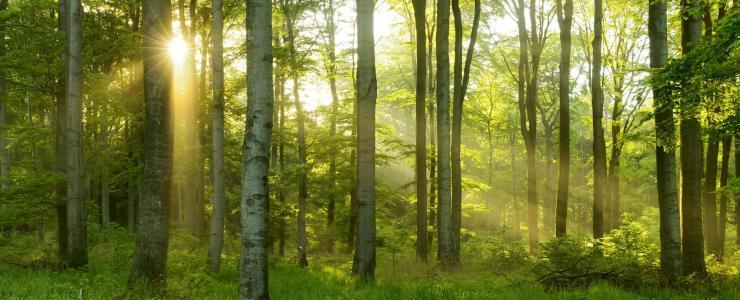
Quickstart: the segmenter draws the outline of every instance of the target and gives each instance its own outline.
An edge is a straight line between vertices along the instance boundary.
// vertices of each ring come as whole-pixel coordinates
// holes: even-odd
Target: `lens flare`
[[[171,61],[176,64],[181,64],[184,60],[188,50],[185,41],[180,38],[173,38],[168,45],[168,51]]]

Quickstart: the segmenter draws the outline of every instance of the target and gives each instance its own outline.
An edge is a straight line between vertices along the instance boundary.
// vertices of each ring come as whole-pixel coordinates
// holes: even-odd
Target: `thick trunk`
[[[67,199],[68,203],[67,218],[69,229],[69,239],[70,245],[69,262],[72,267],[81,267],[87,264],[87,248],[84,203],[82,184],[83,171],[82,142],[82,88],[83,84],[82,63],[82,7],[79,0],[66,0],[67,8],[67,27],[65,33],[66,41],[65,62],[67,113]]]
[[[353,265],[353,273],[358,274],[362,281],[374,281],[374,274],[376,262],[375,178],[375,109],[377,93],[377,84],[375,66],[375,53],[373,23],[373,10],[374,2],[370,0],[357,0],[358,52],[357,90],[358,100],[357,123],[357,151],[358,155],[357,172],[357,234],[355,259]]]
[[[701,124],[696,109],[682,109],[680,117],[680,154],[682,183],[681,194],[683,252],[682,262],[683,266],[683,271],[686,275],[695,273],[702,278],[707,275],[704,257],[704,241],[702,224],[701,205],[702,156],[703,148],[701,137]],[[681,0],[682,27],[681,46],[684,55],[690,52],[701,37],[701,15],[694,13],[699,10],[700,0]],[[697,108],[700,98],[686,97],[681,100],[682,107]]]
[[[702,218],[703,222],[702,224],[703,234],[705,238],[705,246],[709,253],[719,257],[718,240],[717,207],[716,195],[717,177],[717,169],[719,149],[719,141],[714,137],[710,135],[707,148],[706,159],[706,167],[703,190],[702,197],[702,210],[703,214]]]
[[[594,0],[594,37],[592,45],[593,51],[593,59],[591,76],[592,108],[592,126],[594,139],[593,146],[594,165],[593,214],[593,237],[599,239],[603,237],[604,231],[603,220],[604,204],[604,200],[606,192],[606,150],[603,126],[602,122],[603,116],[603,93],[601,87],[601,57],[603,10],[602,0]]]
[[[270,146],[273,126],[272,121],[273,100],[272,69],[273,58],[272,49],[272,15],[271,0],[249,0],[247,4],[247,89],[247,116],[244,143],[241,200],[241,249],[239,295],[239,299],[269,299],[268,282],[267,224],[269,219],[269,192],[268,185]]]
[[[436,99],[437,105],[437,137],[438,141],[437,150],[438,159],[437,164],[438,173],[437,184],[439,201],[438,206],[438,255],[437,259],[445,268],[454,265],[453,242],[451,235],[451,211],[450,136],[450,123],[449,106],[450,102],[449,85],[449,20],[450,4],[449,0],[437,0],[437,18],[438,30],[436,38],[437,49],[436,53],[437,67]]]
[[[673,117],[673,109],[671,101],[666,99],[664,90],[657,83],[653,88],[657,146],[656,147],[656,168],[658,199],[660,215],[660,221],[661,273],[666,282],[670,284],[674,283],[681,269],[681,246],[680,217],[675,158],[675,127]],[[664,67],[667,63],[668,44],[667,39],[667,6],[665,1],[651,1],[649,5],[649,21],[648,26],[650,42],[650,68],[657,69]]]
[[[571,36],[571,28],[573,12],[573,0],[566,0],[563,5],[562,0],[557,0],[557,17],[560,30],[560,45],[559,84],[559,161],[558,186],[556,204],[556,224],[555,233],[557,237],[562,237],[566,235],[567,231],[567,222],[569,191],[570,155],[570,84]]]
[[[426,102],[426,84],[427,68],[426,61],[427,57],[426,48],[426,31],[425,27],[426,19],[426,0],[413,0],[416,41],[416,59],[417,63],[416,70],[416,104],[415,108],[416,118],[416,195],[417,202],[416,209],[416,255],[419,260],[426,262],[428,254],[427,211],[426,154],[426,114],[425,110]]]
[[[718,233],[717,249],[719,250],[718,257],[721,261],[724,256],[724,251],[726,235],[727,215],[728,192],[723,191],[720,198]],[[727,186],[729,175],[729,164],[732,141],[732,136],[727,136],[722,139],[722,157],[720,181],[720,188],[722,189]]]
[[[55,150],[55,163],[56,171],[61,175],[66,175],[66,136],[67,118],[66,91],[65,93],[66,85],[65,74],[62,73],[57,83],[56,106]],[[56,202],[55,206],[57,214],[57,236],[59,257],[61,261],[66,262],[69,254],[69,234],[67,220],[66,183],[61,181],[56,187],[56,196],[60,199]],[[65,0],[59,0],[59,10],[58,29],[62,32],[66,30],[66,7]],[[0,144],[0,156],[5,163],[7,154],[6,147]]]
[[[212,203],[213,209],[211,220],[208,259],[208,267],[210,271],[216,273],[220,273],[220,262],[224,236],[225,199],[224,166],[224,83],[223,56],[223,0],[213,0],[212,49],[213,91],[212,124],[212,165],[213,187]]]
[[[169,230],[167,212],[170,196],[172,161],[172,147],[170,103],[170,95],[172,68],[169,60],[163,60],[171,30],[171,6],[169,1],[161,0],[144,2],[143,12],[144,62],[145,131],[144,150],[144,169],[138,219],[138,232],[132,270],[129,285],[136,285],[143,280],[160,287],[164,287],[165,280]]]

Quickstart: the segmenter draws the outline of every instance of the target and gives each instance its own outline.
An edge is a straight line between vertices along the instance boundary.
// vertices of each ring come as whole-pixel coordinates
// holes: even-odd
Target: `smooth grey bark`
[[[212,7],[213,20],[212,27],[212,61],[213,81],[212,132],[212,162],[213,190],[212,201],[213,211],[211,219],[208,259],[208,267],[211,272],[219,273],[222,248],[223,248],[225,207],[224,158],[224,78],[223,55],[223,27],[224,17],[222,0],[212,0]]]
[[[728,193],[727,191],[723,191],[720,196],[719,212],[718,233],[717,250],[718,248],[718,259],[723,260],[724,256],[725,244],[726,237],[727,215]],[[720,180],[720,189],[726,188],[729,176],[729,163],[732,144],[732,136],[728,135],[722,139],[722,156]]]
[[[445,269],[454,266],[454,247],[451,235],[451,177],[450,162],[451,158],[450,149],[450,88],[449,75],[450,71],[449,52],[449,34],[450,0],[437,0],[437,31],[436,42],[437,48],[436,53],[437,69],[436,92],[437,116],[437,172],[438,206],[437,222],[438,226],[438,260]]]
[[[427,262],[428,252],[427,210],[426,155],[426,84],[427,68],[426,61],[427,57],[426,48],[426,0],[413,0],[415,29],[416,47],[416,89],[415,94],[416,140],[415,150],[416,158],[415,172],[416,181],[416,258],[424,262]]]
[[[594,139],[593,141],[594,173],[593,206],[593,238],[598,239],[603,237],[604,233],[603,220],[604,222],[603,211],[604,200],[606,193],[606,150],[603,125],[602,121],[603,117],[603,93],[601,85],[601,50],[603,38],[603,0],[594,0],[594,38],[592,43],[593,59],[591,77],[592,127]]]
[[[452,9],[454,17],[455,37],[455,60],[453,82],[453,108],[451,142],[451,175],[452,183],[451,206],[451,235],[453,243],[453,257],[455,265],[459,265],[460,261],[460,236],[462,216],[462,185],[461,152],[462,121],[464,100],[470,76],[470,70],[472,63],[474,49],[480,17],[481,5],[479,0],[475,0],[475,8],[470,40],[468,44],[464,67],[462,59],[462,40],[463,36],[462,21],[459,0],[452,0]]]
[[[268,282],[268,254],[267,235],[269,215],[269,192],[268,185],[270,148],[273,123],[272,117],[273,103],[272,77],[273,73],[272,32],[272,9],[270,0],[247,0],[247,86],[247,112],[241,190],[241,249],[239,295],[239,299],[269,299]]]
[[[658,84],[652,84],[654,102],[656,137],[656,170],[658,199],[660,215],[660,223],[661,271],[663,278],[669,284],[674,284],[681,270],[681,240],[679,203],[677,185],[675,149],[675,128],[673,116],[673,106],[671,101],[666,98],[666,91]],[[650,68],[655,69],[663,68],[667,63],[668,54],[667,25],[667,6],[665,0],[654,0],[649,2],[648,28],[650,43]]]
[[[559,89],[559,157],[558,186],[556,202],[555,233],[556,237],[564,237],[567,233],[567,220],[569,193],[570,159],[570,74],[571,49],[572,45],[571,40],[571,29],[573,13],[573,0],[565,0],[564,4],[562,0],[557,0],[556,6],[558,23],[560,28],[560,40]]]
[[[355,258],[353,264],[353,273],[357,274],[362,281],[373,282],[376,263],[375,179],[375,107],[377,95],[377,83],[375,66],[374,23],[374,0],[357,0],[358,51],[357,88],[357,185],[357,236],[355,250]]]
[[[170,198],[172,163],[172,143],[170,98],[172,69],[170,61],[162,58],[167,56],[166,51],[171,31],[171,6],[169,0],[150,0],[143,3],[143,24],[142,28],[144,44],[144,84],[145,112],[144,120],[145,132],[143,161],[144,169],[141,185],[141,196],[139,200],[138,221],[138,232],[132,270],[129,280],[129,285],[136,286],[143,280],[161,289],[165,284],[169,227],[167,215]]]
[[[82,147],[82,88],[83,84],[82,61],[82,8],[80,0],[66,0],[67,24],[65,34],[66,41],[65,54],[67,121],[67,149],[66,153],[67,163],[67,199],[68,203],[67,216],[70,248],[69,255],[69,262],[72,267],[81,267],[87,265],[87,246],[84,203],[84,197],[82,187],[83,166]]]
[[[707,273],[704,258],[704,240],[702,224],[701,191],[703,156],[703,144],[701,138],[701,126],[698,113],[699,98],[691,97],[681,98],[680,133],[681,188],[682,230],[683,246],[682,259],[683,271],[685,275],[694,274],[704,278]],[[702,34],[702,21],[700,11],[701,0],[681,0],[681,13],[682,17],[681,28],[681,48],[684,55],[692,51]]]

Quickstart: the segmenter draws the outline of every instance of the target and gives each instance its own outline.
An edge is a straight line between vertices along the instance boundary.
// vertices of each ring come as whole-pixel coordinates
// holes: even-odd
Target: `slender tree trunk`
[[[433,65],[434,57],[435,29],[435,25],[431,24],[428,28],[427,33],[427,51],[426,55],[427,73],[427,95],[429,98],[427,102],[428,107],[429,125],[428,131],[430,144],[429,178],[429,211],[428,222],[431,229],[428,233],[428,241],[429,247],[432,247],[436,231],[435,226],[437,218],[436,211],[436,193],[437,189],[436,182],[436,131],[435,102],[433,98],[435,94],[435,73]],[[433,16],[432,22],[436,20],[436,6],[432,6]]]
[[[664,96],[666,91],[656,84],[652,86],[655,110],[656,136],[657,143],[656,150],[656,167],[658,199],[660,215],[661,265],[661,272],[665,281],[670,284],[674,284],[681,269],[681,242],[679,201],[678,197],[675,156],[675,127],[673,117],[673,109],[672,102]],[[667,33],[667,5],[665,1],[650,1],[649,6],[649,19],[648,26],[650,42],[650,66],[654,69],[663,68],[667,63],[668,50]]]
[[[560,52],[559,77],[559,162],[558,185],[556,204],[556,225],[555,233],[557,237],[562,237],[566,235],[567,231],[567,220],[569,193],[570,157],[570,80],[571,42],[571,30],[573,11],[573,0],[566,0],[564,4],[562,0],[558,0],[556,6],[558,23],[560,28],[560,41],[561,45]]]
[[[212,134],[212,156],[213,190],[212,202],[213,210],[211,221],[211,232],[209,241],[208,266],[210,272],[220,273],[220,264],[224,235],[225,200],[224,165],[224,83],[223,56],[223,0],[213,0],[212,7],[213,18],[212,29],[212,59],[213,81]]]
[[[728,191],[723,191],[720,197],[719,219],[718,230],[718,242],[717,249],[719,250],[718,257],[721,261],[724,257],[725,243],[726,235],[727,215]],[[729,175],[729,163],[732,144],[732,136],[727,136],[722,139],[722,159],[720,181],[720,188],[723,189],[727,186]]]
[[[426,102],[426,78],[427,74],[426,55],[426,31],[425,27],[426,19],[426,0],[413,0],[416,35],[416,58],[417,62],[416,71],[416,149],[416,197],[417,201],[416,210],[416,255],[419,260],[426,262],[428,254],[427,212],[426,153],[426,114],[425,110]]]
[[[358,144],[357,148],[358,156],[357,173],[357,199],[358,205],[356,253],[353,265],[353,272],[359,275],[362,281],[374,281],[375,259],[376,254],[375,201],[375,106],[377,94],[377,84],[375,66],[375,48],[374,43],[373,18],[374,2],[370,0],[357,0],[358,52],[357,88],[358,100],[357,123]]]
[[[56,171],[61,175],[66,175],[66,138],[67,116],[66,93],[66,74],[62,73],[57,80],[56,103],[55,154],[56,164],[55,162]],[[59,182],[56,187],[56,196],[60,198],[55,205],[57,216],[57,236],[59,257],[62,262],[67,262],[69,254],[69,233],[67,219],[66,186],[66,182]],[[66,31],[66,0],[60,0],[58,5],[59,9],[58,28],[60,32]],[[0,147],[0,155],[6,155],[6,147]]]
[[[10,159],[7,147],[6,134],[5,126],[7,126],[6,113],[7,115],[5,81],[0,79],[0,187],[4,193],[9,189],[9,159]],[[0,56],[5,56],[5,26],[4,21],[0,23],[0,50]],[[0,0],[0,12],[5,12],[8,8],[8,0]],[[0,232],[5,235],[9,232],[5,224],[0,224]],[[1,208],[4,210],[8,207],[3,198]],[[5,72],[0,69],[0,77],[5,78]]]
[[[708,143],[706,158],[706,166],[702,199],[702,204],[703,220],[702,227],[706,248],[709,253],[719,257],[720,253],[718,246],[718,240],[717,205],[716,194],[718,157],[719,153],[719,139],[710,135]]]
[[[603,12],[603,7],[602,0],[594,0],[594,39],[592,44],[593,52],[593,59],[591,76],[592,108],[592,123],[594,140],[593,143],[594,167],[593,214],[593,234],[594,238],[599,239],[603,237],[604,231],[603,220],[604,204],[604,200],[606,193],[606,151],[603,126],[602,122],[603,116],[603,92],[601,88],[601,56]]]
[[[285,136],[285,99],[284,88],[285,78],[284,80],[281,73],[281,83],[280,81],[281,90],[279,95],[280,99],[279,106],[279,132],[278,139],[279,145],[278,149],[279,159],[279,170],[281,177],[281,181],[284,180],[282,177],[285,173],[286,162],[285,159],[285,144],[284,140]],[[286,218],[288,214],[285,207],[286,201],[284,184],[281,184],[278,190],[278,200],[281,205],[281,209],[279,213],[279,222],[278,226],[279,238],[279,249],[278,253],[282,258],[285,254],[286,226]]]
[[[270,145],[272,133],[273,88],[272,77],[273,73],[272,34],[272,9],[270,0],[248,0],[247,5],[247,85],[248,96],[247,121],[244,142],[241,201],[241,229],[242,235],[240,269],[239,299],[269,299],[268,278],[267,224],[269,219],[269,192],[268,185]]]
[[[510,141],[510,155],[512,179],[511,191],[512,203],[512,209],[513,211],[511,224],[512,226],[512,233],[514,240],[518,241],[521,240],[521,227],[520,208],[518,196],[519,188],[517,187],[518,175],[517,177],[516,150],[516,144],[517,128],[516,124],[512,124],[512,131]],[[516,122],[514,119],[514,123]]]
[[[681,100],[682,108],[680,118],[680,139],[681,181],[682,221],[683,255],[682,259],[683,271],[686,275],[695,273],[701,277],[706,276],[706,268],[704,258],[704,241],[702,225],[701,204],[702,157],[703,147],[701,137],[701,126],[698,115],[698,105],[701,99],[686,97]],[[682,32],[681,41],[682,51],[684,55],[690,52],[701,37],[701,15],[695,12],[699,11],[700,0],[681,0],[681,6],[682,22],[681,26]]]
[[[437,137],[438,141],[437,150],[438,158],[437,162],[438,166],[437,183],[439,201],[438,206],[438,260],[445,268],[454,265],[453,247],[454,247],[451,235],[451,228],[450,149],[449,82],[449,20],[450,4],[449,0],[437,0],[437,21],[438,29],[436,39],[437,49],[436,53],[437,69],[436,99],[437,103]]]
[[[83,84],[82,63],[82,7],[79,0],[66,0],[68,16],[67,20],[65,61],[66,81],[67,117],[67,197],[68,201],[67,220],[69,225],[70,257],[70,265],[74,267],[81,267],[87,265],[87,247],[84,204],[84,198],[82,190],[83,163],[82,150],[82,88]]]
[[[165,283],[169,228],[167,214],[170,195],[172,160],[172,145],[170,105],[170,96],[172,68],[169,60],[161,60],[165,56],[171,30],[171,6],[169,0],[152,0],[144,2],[143,13],[144,22],[143,26],[144,48],[145,113],[144,168],[138,220],[138,232],[132,270],[129,285],[136,285],[142,280],[163,288]]]
[[[326,18],[328,35],[328,45],[327,49],[328,55],[328,63],[327,70],[332,98],[331,107],[331,113],[330,134],[332,138],[337,138],[337,126],[339,110],[339,98],[337,89],[337,85],[336,34],[334,0],[329,0],[325,18]],[[327,212],[328,252],[332,254],[334,250],[335,228],[335,209],[336,195],[338,194],[337,185],[337,167],[336,156],[332,155],[330,161],[330,172],[331,190],[328,196]],[[336,153],[340,150],[336,148],[336,141],[332,143],[333,153]]]
[[[100,135],[101,153],[102,166],[101,167],[101,183],[102,223],[103,227],[107,227],[110,220],[110,195],[108,159],[108,145],[107,141],[108,137],[107,112],[107,101],[104,101],[102,107],[100,119],[101,119],[101,131]]]
[[[735,193],[735,213],[736,235],[736,245],[740,245],[740,193]],[[735,178],[740,178],[740,134],[735,134],[734,138],[735,140],[735,153],[734,157],[735,171]],[[739,2],[734,2],[735,5]]]

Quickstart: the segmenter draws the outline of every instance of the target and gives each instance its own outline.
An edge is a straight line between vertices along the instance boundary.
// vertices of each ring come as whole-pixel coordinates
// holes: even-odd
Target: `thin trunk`
[[[700,277],[705,277],[707,273],[704,258],[704,241],[702,225],[701,204],[702,157],[703,147],[701,137],[701,126],[696,109],[682,109],[680,116],[680,140],[681,182],[682,220],[683,254],[682,261],[684,274],[696,274]],[[701,15],[695,12],[699,11],[700,0],[681,0],[681,7],[682,21],[681,26],[682,34],[681,38],[682,54],[689,54],[701,37],[702,24]],[[686,97],[681,100],[682,107],[697,107],[701,99]]]
[[[436,38],[437,52],[436,50],[437,70],[436,99],[437,105],[437,128],[438,180],[437,184],[439,201],[438,206],[438,260],[445,268],[454,265],[453,242],[451,235],[451,211],[450,136],[450,120],[449,107],[450,103],[449,84],[449,22],[450,4],[449,0],[437,0],[437,18],[438,30]]]
[[[7,125],[6,116],[6,96],[5,81],[0,79],[0,187],[3,192],[6,192],[9,188],[9,155],[7,145],[5,127]],[[0,57],[4,57],[5,53],[5,26],[4,21],[0,24],[0,38],[2,41],[0,44]],[[5,12],[8,8],[8,0],[0,0],[0,12]],[[5,224],[0,224],[0,230],[4,235],[9,233],[9,229],[6,229]],[[7,206],[4,199],[3,201],[1,209],[5,210]],[[0,77],[4,78],[5,76],[4,71],[0,69]],[[60,248],[60,254],[62,252]]]
[[[716,195],[717,177],[717,170],[719,150],[719,140],[710,134],[707,148],[706,159],[706,166],[702,199],[703,224],[702,224],[703,234],[705,238],[705,246],[709,253],[719,257],[718,240],[717,207]]]
[[[66,75],[62,72],[57,80],[56,102],[55,155],[55,167],[59,175],[66,175],[66,136],[67,118],[66,91]],[[65,262],[68,260],[69,252],[69,233],[67,221],[66,182],[59,182],[56,187],[56,196],[60,199],[56,202],[55,207],[57,215],[57,235],[58,249],[60,261]],[[66,31],[66,0],[59,0],[59,7],[58,30],[62,32]],[[0,153],[5,155],[5,147],[1,147]]]
[[[172,68],[169,60],[163,60],[171,30],[171,6],[169,0],[155,0],[144,2],[143,12],[144,68],[145,94],[145,112],[144,168],[138,218],[138,232],[131,275],[129,285],[138,285],[142,280],[161,288],[165,286],[165,281],[169,230],[167,212],[170,196],[172,161],[172,140],[171,131],[170,96]]]
[[[330,135],[334,140],[337,136],[337,126],[339,110],[339,98],[337,88],[337,82],[336,38],[335,9],[333,0],[329,0],[326,18],[328,34],[328,64],[327,71],[329,78],[330,90],[332,95],[331,112]],[[330,161],[330,175],[331,189],[328,196],[327,215],[328,249],[329,253],[333,253],[334,249],[335,227],[335,208],[336,196],[338,192],[336,183],[337,179],[337,167],[336,156],[332,155]],[[333,149],[332,153],[336,153],[339,151],[336,146],[336,141],[332,142]]]
[[[239,299],[269,299],[268,282],[268,256],[267,234],[269,215],[269,191],[268,186],[270,146],[272,133],[273,88],[272,20],[271,0],[248,0],[247,5],[247,90],[247,117],[244,141],[241,200],[241,229],[242,235],[240,266]]]
[[[736,245],[740,245],[740,193],[735,193],[735,213],[736,235]],[[735,153],[734,157],[735,171],[735,178],[740,178],[740,134],[735,134],[734,138],[735,140]],[[736,5],[739,2],[735,2]]]
[[[426,153],[426,114],[425,110],[426,100],[426,84],[427,68],[426,61],[427,57],[426,48],[426,31],[425,27],[426,17],[426,0],[413,0],[416,35],[416,58],[417,62],[416,71],[416,140],[416,197],[417,201],[416,210],[416,255],[419,260],[426,262],[428,254],[427,227],[427,212]]]
[[[83,192],[82,185],[83,170],[82,143],[82,88],[83,84],[82,63],[82,8],[80,0],[66,0],[68,16],[67,20],[67,27],[65,32],[66,42],[65,68],[67,111],[67,198],[68,202],[67,219],[69,227],[70,257],[70,265],[74,267],[81,267],[87,265],[87,247]]]
[[[607,181],[605,194],[606,198],[605,205],[604,226],[607,233],[618,228],[620,216],[619,209],[619,184],[620,180],[619,175],[621,143],[622,136],[621,115],[622,114],[623,80],[614,80],[619,82],[614,88],[614,97],[615,99],[612,110],[611,141],[611,155],[608,162]],[[622,76],[619,73],[612,76]]]
[[[732,136],[727,136],[722,139],[722,157],[720,181],[720,189],[723,189],[720,199],[718,234],[718,242],[717,249],[719,250],[718,257],[721,261],[724,256],[725,241],[726,237],[727,214],[728,192],[723,190],[727,185],[729,174],[729,162],[732,143]]]
[[[603,219],[604,200],[606,193],[606,150],[602,120],[603,118],[603,92],[601,86],[601,56],[603,12],[603,7],[602,0],[594,0],[594,37],[592,45],[593,51],[593,59],[591,77],[592,107],[592,126],[594,139],[593,143],[594,171],[593,210],[593,236],[596,240],[602,238],[604,233]]]
[[[554,180],[555,180],[553,163],[554,159],[554,152],[553,130],[552,125],[544,125],[545,147],[545,151],[544,156],[545,160],[545,192],[543,204],[543,234],[545,239],[551,239],[554,233],[555,219],[555,207]],[[548,121],[543,117],[543,123]]]
[[[104,101],[100,117],[101,121],[100,136],[101,152],[100,159],[102,160],[101,173],[101,186],[102,226],[107,227],[110,220],[110,193],[108,167],[108,162],[107,158],[108,154],[108,145],[107,141],[108,137],[107,118],[107,102]]]
[[[212,162],[213,192],[212,201],[213,211],[211,219],[211,230],[209,242],[208,267],[210,271],[216,273],[220,273],[220,263],[224,237],[225,200],[224,165],[224,85],[223,50],[223,0],[213,0],[212,7],[213,18],[212,29],[212,57],[213,83],[212,132]]]
[[[362,281],[374,281],[374,274],[376,262],[375,179],[375,108],[377,93],[377,84],[375,66],[375,53],[373,23],[374,2],[370,0],[357,0],[358,51],[357,90],[358,99],[357,124],[357,150],[358,154],[357,173],[357,200],[358,204],[356,253],[353,265],[353,273],[358,274]]]
[[[278,150],[279,160],[278,158],[279,166],[279,171],[281,175],[281,180],[283,180],[283,174],[285,174],[286,161],[285,156],[285,144],[284,140],[285,134],[285,101],[284,86],[285,80],[281,75],[281,80],[280,84],[281,88],[279,96],[280,100],[279,105],[279,128],[278,141],[279,145]],[[278,223],[279,238],[278,236],[279,244],[278,254],[282,257],[285,255],[286,225],[287,227],[286,220],[288,213],[285,208],[286,203],[285,190],[284,186],[282,183],[278,189],[278,201],[281,205],[281,209],[279,213],[279,225]]]

